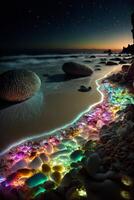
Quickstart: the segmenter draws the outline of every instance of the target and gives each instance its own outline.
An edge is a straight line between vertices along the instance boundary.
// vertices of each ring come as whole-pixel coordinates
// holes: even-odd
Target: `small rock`
[[[61,179],[61,173],[57,171],[56,171],[51,174],[51,178],[57,183],[60,183]]]
[[[115,62],[109,61],[105,64],[110,66],[114,65],[117,65],[117,63]]]
[[[87,87],[83,85],[81,85],[79,89],[78,90],[78,91],[83,92],[87,92],[91,90],[91,89],[90,85],[89,87]]]
[[[83,152],[81,150],[77,150],[73,152],[70,156],[71,159],[75,162],[80,161],[81,160],[83,156]]]
[[[34,175],[33,176],[26,180],[26,185],[27,183],[28,187],[32,188],[42,184],[46,182],[48,178],[47,179],[47,175],[46,177],[45,175],[41,173],[38,173]]]
[[[49,162],[50,159],[49,158],[45,153],[41,153],[40,156],[39,156],[43,163],[44,162],[46,162],[44,163]]]
[[[100,160],[101,162],[99,155],[96,153],[92,153],[88,159],[87,158],[86,169],[87,171],[90,176],[93,176],[98,170],[100,166]]]
[[[54,189],[55,187],[55,183],[53,181],[49,180],[50,181],[46,181],[44,184],[44,188],[49,191],[50,190]]]
[[[43,164],[42,167],[42,172],[45,174],[49,174],[51,171],[51,167],[47,164]]]
[[[35,169],[39,169],[40,168],[42,164],[42,159],[41,161],[40,157],[36,157],[35,159],[34,157],[34,161],[33,159],[29,165],[30,168]]]
[[[27,166],[27,162],[25,160],[22,160],[18,161],[14,166],[13,164],[12,171],[14,172],[22,168],[26,168]]]

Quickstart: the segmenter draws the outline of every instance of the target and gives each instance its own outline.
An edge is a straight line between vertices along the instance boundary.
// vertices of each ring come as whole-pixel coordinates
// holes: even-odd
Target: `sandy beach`
[[[0,114],[1,125],[2,143],[0,143],[0,150],[4,149],[11,145],[11,144],[26,138],[29,137],[47,133],[47,132],[57,128],[61,127],[66,124],[68,124],[72,121],[82,112],[88,109],[89,106],[99,101],[101,97],[96,89],[96,85],[95,80],[102,78],[107,74],[116,70],[120,69],[121,65],[114,66],[103,66],[101,71],[94,71],[93,75],[85,79],[81,78],[80,79],[67,81],[61,84],[55,91],[51,92],[48,89],[48,93],[46,93],[45,82],[42,78],[42,87],[40,92],[30,99],[26,101],[19,104],[14,105],[5,107],[6,108],[1,109]],[[86,93],[77,91],[83,83],[88,86],[92,86],[92,90]],[[44,71],[40,67],[40,70],[34,68],[34,70],[41,77]],[[29,69],[33,70],[32,67]]]

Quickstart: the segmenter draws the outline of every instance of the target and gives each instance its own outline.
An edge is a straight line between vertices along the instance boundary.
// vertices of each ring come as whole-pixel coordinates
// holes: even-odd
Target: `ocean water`
[[[46,94],[55,92],[61,89],[69,89],[69,90],[78,88],[80,82],[81,80],[81,84],[88,84],[89,77],[79,78],[81,79],[65,80],[65,78],[64,73],[62,69],[62,65],[66,62],[76,62],[87,65],[88,66],[94,70],[96,64],[97,66],[101,60],[102,59],[106,58],[108,61],[110,57],[106,54],[92,54],[80,53],[78,54],[55,54],[49,55],[51,54],[43,55],[29,55],[9,56],[5,56],[0,58],[0,72],[16,68],[17,69],[22,69],[20,68],[31,70],[35,72],[39,75],[42,82],[45,82],[45,84],[42,84],[42,87],[45,87],[45,92]],[[97,56],[95,57],[97,58],[91,58],[89,57],[93,55]],[[116,55],[111,56],[115,58]],[[90,62],[87,61],[89,60]]]

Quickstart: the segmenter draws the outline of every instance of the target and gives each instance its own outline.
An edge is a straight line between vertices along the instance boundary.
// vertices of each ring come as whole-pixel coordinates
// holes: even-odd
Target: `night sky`
[[[41,0],[26,0],[10,0],[12,1],[3,0],[3,4],[1,0],[0,11],[0,48],[9,49],[35,49],[58,48],[90,48],[103,49],[107,48],[118,49],[122,48],[123,46],[127,46],[128,43],[132,43],[130,15],[134,9],[134,0]]]

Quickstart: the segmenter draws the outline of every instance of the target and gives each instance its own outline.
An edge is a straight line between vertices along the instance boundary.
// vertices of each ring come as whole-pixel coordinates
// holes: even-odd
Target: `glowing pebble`
[[[51,155],[51,158],[56,158],[60,156],[61,155],[65,155],[70,153],[72,151],[68,149],[67,150],[63,150],[59,151],[56,152]]]
[[[59,150],[65,150],[66,148],[67,147],[63,144],[59,144],[58,147]]]
[[[102,120],[98,120],[96,126],[99,130],[100,129],[105,125]]]
[[[77,144],[82,145],[86,143],[87,142],[84,138],[80,136],[76,136],[75,139],[77,142]]]
[[[50,143],[46,143],[44,144],[46,152],[49,154],[53,153],[53,147]]]
[[[34,189],[32,193],[33,193],[32,196],[32,198],[34,198],[47,191],[46,190],[44,187],[38,187]]]
[[[85,197],[87,197],[87,193],[85,189],[81,188],[80,189],[76,189],[76,190],[78,194],[78,196]]]
[[[121,181],[124,185],[129,186],[133,185],[133,182],[131,178],[127,176],[123,176],[121,180]]]
[[[49,162],[50,159],[49,158],[45,153],[41,153],[40,156],[39,156],[43,163],[44,162]]]
[[[64,145],[76,145],[76,142],[72,140],[68,139],[63,139],[62,142]]]
[[[61,179],[61,175],[60,172],[56,171],[54,172],[53,172],[51,176],[53,180],[57,183],[60,183]]]
[[[25,169],[19,169],[17,172],[18,175],[22,178],[28,178],[32,176],[34,172],[34,170],[23,168]]]
[[[42,167],[42,172],[47,174],[51,172],[51,167],[47,164],[43,164]]]
[[[83,152],[81,150],[77,150],[73,152],[70,156],[71,159],[76,162],[78,161],[82,161],[81,160],[83,157]]]
[[[32,188],[42,184],[46,182],[48,178],[47,179],[47,175],[46,177],[43,173],[38,173],[34,175],[33,176],[26,180],[26,184],[27,184],[29,188]]]
[[[39,169],[41,167],[42,163],[41,159],[39,158],[41,157],[36,157],[35,159],[34,157],[34,161],[33,159],[29,165],[30,168],[35,169]]]
[[[27,162],[25,160],[21,160],[19,161],[13,165],[12,170],[13,171],[15,172],[16,171],[21,168],[26,168],[27,166]]]
[[[121,191],[121,193],[120,193],[123,198],[128,200],[132,198],[131,197],[128,191]]]
[[[61,165],[55,165],[53,168],[54,172],[55,171],[63,172],[65,170],[63,166]]]

